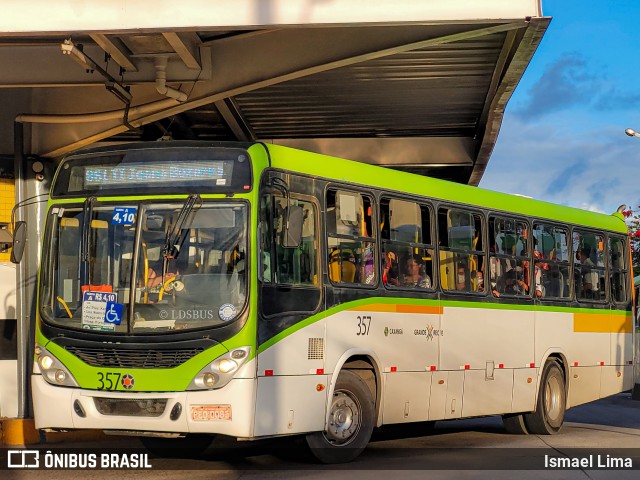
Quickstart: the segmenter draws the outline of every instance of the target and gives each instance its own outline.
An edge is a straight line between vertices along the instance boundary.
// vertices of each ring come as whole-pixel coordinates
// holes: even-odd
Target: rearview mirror
[[[164,231],[164,227],[165,223],[164,220],[164,216],[160,215],[146,215],[145,226],[147,231]]]
[[[13,246],[10,257],[11,262],[15,264],[19,264],[21,262],[26,244],[27,226],[26,222],[22,221],[18,221],[16,224],[13,235]]]
[[[304,217],[303,214],[303,206],[298,206],[290,205],[287,209],[284,220],[285,222],[282,234],[281,246],[287,248],[297,248],[300,244],[302,237],[302,230]]]

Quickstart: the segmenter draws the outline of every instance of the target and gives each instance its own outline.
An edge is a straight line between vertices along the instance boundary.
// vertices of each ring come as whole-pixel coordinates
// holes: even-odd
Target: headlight
[[[222,359],[217,361],[217,369],[222,373],[229,373],[237,369],[238,365],[234,360],[224,358]]]
[[[49,383],[56,385],[78,387],[78,385],[74,378],[65,366],[54,356],[43,347],[37,344],[35,348],[36,362],[38,369],[34,369],[34,373],[41,373],[45,380]]]
[[[46,370],[48,370],[53,366],[54,362],[53,358],[48,355],[43,355],[38,359],[38,363],[41,369]]]
[[[233,350],[216,359],[200,371],[194,378],[186,390],[217,389],[223,387],[233,378],[233,374],[249,359],[250,347],[242,347]]]
[[[65,372],[61,369],[57,369],[54,377],[57,383],[63,384],[65,381],[67,376]]]

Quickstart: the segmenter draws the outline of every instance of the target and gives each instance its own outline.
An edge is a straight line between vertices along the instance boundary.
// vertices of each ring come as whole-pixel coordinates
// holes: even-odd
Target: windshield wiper
[[[93,215],[93,211],[96,200],[96,197],[88,197],[84,203],[83,210],[83,220],[80,250],[80,254],[79,277],[82,285],[89,285],[90,247],[89,243],[90,237],[90,228]]]
[[[174,224],[168,231],[163,249],[163,256],[165,260],[169,258],[177,258],[180,252],[180,248],[186,237],[186,232],[183,232],[183,228],[189,215],[197,202],[201,202],[199,194],[190,194],[178,215]]]

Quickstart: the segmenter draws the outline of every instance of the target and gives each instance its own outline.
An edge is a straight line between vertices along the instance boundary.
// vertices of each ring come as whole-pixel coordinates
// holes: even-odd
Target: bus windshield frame
[[[44,249],[40,286],[40,316],[45,323],[58,328],[88,331],[99,334],[131,335],[209,329],[228,325],[243,317],[248,297],[248,251],[249,203],[243,200],[200,200],[193,206],[182,200],[157,199],[145,201],[93,202],[91,210],[81,204],[54,205],[49,212],[45,236],[48,247]],[[176,224],[180,228],[174,245],[166,246]],[[183,220],[177,224],[177,219],[182,215]]]

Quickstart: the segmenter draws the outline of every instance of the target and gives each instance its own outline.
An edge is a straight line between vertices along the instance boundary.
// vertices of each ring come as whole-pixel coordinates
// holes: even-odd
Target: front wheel
[[[369,389],[361,377],[351,371],[345,370],[339,374],[329,409],[329,416],[327,428],[324,432],[316,432],[306,436],[306,441],[313,455],[323,463],[345,463],[353,460],[364,450],[370,439],[375,421],[375,406]]]
[[[529,433],[527,430],[525,423],[525,419],[523,414],[509,414],[502,416],[504,428],[509,434],[525,435]]]
[[[525,415],[525,421],[527,429],[529,433],[542,435],[549,435],[558,433],[562,426],[564,419],[566,407],[566,391],[564,374],[562,369],[558,363],[554,361],[548,361],[545,365],[543,370],[536,408],[534,412]]]

